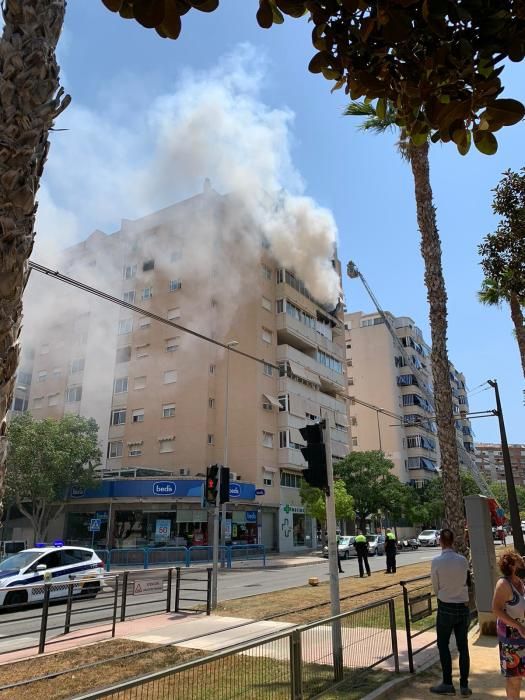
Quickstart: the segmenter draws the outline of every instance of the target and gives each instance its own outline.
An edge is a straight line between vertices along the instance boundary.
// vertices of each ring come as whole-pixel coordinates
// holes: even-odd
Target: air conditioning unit
[[[185,467],[178,469],[179,476],[189,476],[190,472],[190,469]]]

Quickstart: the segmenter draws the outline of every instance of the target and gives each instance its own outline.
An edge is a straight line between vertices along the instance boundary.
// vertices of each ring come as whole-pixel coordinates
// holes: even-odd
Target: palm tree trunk
[[[409,144],[409,156],[414,179],[418,226],[421,234],[421,251],[425,267],[425,282],[427,289],[432,350],[431,355],[436,421],[445,496],[445,523],[454,533],[457,549],[465,552],[464,538],[465,522],[454,417],[447,348],[447,297],[441,261],[441,244],[437,224],[429,173],[428,143],[418,147]]]
[[[512,320],[514,325],[521,359],[522,369],[525,378],[525,331],[524,318],[521,304],[515,293],[511,293],[509,299]]]
[[[0,42],[0,491],[0,516],[3,508],[7,453],[6,414],[11,405],[19,354],[18,340],[22,317],[22,295],[28,276],[27,262],[33,247],[37,192],[49,146],[48,133],[56,117],[70,102],[59,88],[59,69],[56,59],[55,50],[63,25],[66,0],[6,0],[4,12],[5,25]]]

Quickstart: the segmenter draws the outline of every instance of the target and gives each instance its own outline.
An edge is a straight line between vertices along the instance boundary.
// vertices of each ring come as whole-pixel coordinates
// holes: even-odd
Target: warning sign
[[[133,582],[133,595],[141,595],[150,593],[163,592],[163,581],[160,579],[146,579],[142,580]]]

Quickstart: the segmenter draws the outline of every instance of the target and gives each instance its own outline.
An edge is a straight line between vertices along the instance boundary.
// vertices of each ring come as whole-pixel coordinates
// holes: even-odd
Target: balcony
[[[311,352],[317,349],[317,341],[318,335],[315,329],[310,327],[286,313],[277,314],[276,323],[278,345],[289,345],[304,352]]]
[[[333,371],[313,358],[297,350],[289,345],[279,345],[277,348],[277,361],[287,360],[296,364],[299,370],[303,370],[305,379],[314,383],[318,383],[323,391],[330,393],[338,391],[343,393],[346,388],[346,375]]]
[[[291,466],[296,468],[305,469],[307,465],[304,459],[300,450],[291,448],[279,448],[278,453],[278,462],[279,466]]]

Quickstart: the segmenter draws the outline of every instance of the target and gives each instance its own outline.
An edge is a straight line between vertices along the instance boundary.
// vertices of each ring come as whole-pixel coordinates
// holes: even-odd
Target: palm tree
[[[494,233],[488,234],[478,248],[481,258],[481,265],[485,276],[478,297],[481,302],[488,305],[500,306],[504,302],[509,304],[520,354],[523,373],[525,378],[525,330],[523,309],[525,305],[525,167],[518,173],[507,171],[495,190],[493,205],[493,211],[502,217]]]
[[[441,465],[446,494],[445,505],[445,523],[453,530],[459,550],[464,550],[465,522],[458,453],[447,347],[447,297],[441,259],[441,243],[436,220],[436,213],[430,181],[429,144],[427,139],[417,145],[408,139],[404,130],[400,128],[400,138],[397,145],[402,157],[410,163],[414,181],[417,219],[421,237],[420,247],[425,269],[424,279],[427,290],[431,336],[431,359],[434,390],[434,398],[438,440],[440,449]],[[379,133],[398,128],[394,121],[395,113],[391,105],[387,104],[380,115],[371,104],[352,102],[345,111],[345,115],[364,117],[360,129]]]
[[[66,0],[5,0],[3,14],[5,23],[0,42],[0,160],[0,447],[0,517],[2,513],[2,499],[4,491],[7,447],[6,430],[6,415],[11,404],[19,353],[18,342],[22,317],[22,296],[28,277],[27,261],[33,248],[37,192],[49,146],[48,134],[56,117],[70,102],[59,88],[59,71],[55,50],[62,29]]]

